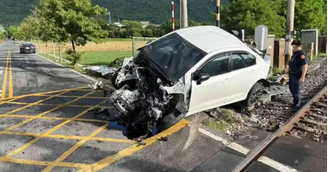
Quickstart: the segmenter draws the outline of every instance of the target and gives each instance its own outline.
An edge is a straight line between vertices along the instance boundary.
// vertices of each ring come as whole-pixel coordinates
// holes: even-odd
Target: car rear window
[[[32,46],[34,44],[22,44],[23,48],[24,47]]]

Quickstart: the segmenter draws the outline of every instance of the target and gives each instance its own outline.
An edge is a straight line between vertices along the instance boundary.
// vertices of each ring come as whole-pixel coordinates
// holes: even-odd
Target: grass
[[[312,59],[309,60],[309,64],[313,64],[311,63],[316,59],[322,58],[326,58],[327,56],[327,54],[325,53],[320,53]]]
[[[101,42],[117,41],[132,41],[132,39],[130,38],[104,38],[106,39],[102,39]]]
[[[106,65],[118,58],[121,58],[133,56],[131,51],[128,52],[84,52],[82,58],[82,59],[79,63],[79,64],[86,65]]]
[[[52,61],[56,62],[64,66],[65,67],[70,68],[74,70],[83,74],[85,74],[93,77],[97,79],[99,79],[102,77],[99,75],[97,75],[93,73],[91,73],[84,69],[82,67],[78,65],[74,65],[74,66],[64,61],[62,62],[60,62],[60,60],[54,58],[54,57],[47,54],[41,53],[40,55],[49,59]]]
[[[204,122],[205,124],[206,125],[218,131],[223,131],[229,127],[230,123],[238,121],[238,119],[236,119],[236,117],[233,111],[228,109],[220,109],[220,114],[221,114],[217,120],[209,119]]]
[[[327,56],[327,54],[325,53],[319,53],[316,58],[326,58]]]
[[[79,52],[93,52],[97,51],[104,52],[126,52],[131,51],[132,53],[132,40],[130,39],[107,39],[109,40],[104,40],[104,41],[97,44],[97,43],[90,42],[86,44],[86,45],[82,47],[80,46],[76,46],[76,50]],[[53,45],[52,43],[48,43],[48,47],[47,47],[45,42],[36,41],[35,43],[38,49],[40,49],[44,52],[53,53]],[[135,42],[135,49],[139,48],[143,46],[147,43],[147,40],[141,40]],[[64,52],[68,49],[72,49],[72,45],[69,43],[65,43],[67,44],[62,45],[62,52]],[[59,55],[59,45],[54,45],[55,53]]]
[[[277,68],[279,67],[274,67],[272,71],[272,76],[277,76],[279,73],[279,75],[284,74],[287,72],[283,69]]]

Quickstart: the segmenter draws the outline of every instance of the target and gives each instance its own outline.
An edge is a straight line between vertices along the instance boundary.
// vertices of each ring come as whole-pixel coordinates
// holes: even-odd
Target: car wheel
[[[247,98],[244,103],[246,105],[244,106],[250,107],[254,106],[259,100],[263,94],[263,90],[264,88],[262,84],[260,83],[255,83],[254,85],[249,92]]]

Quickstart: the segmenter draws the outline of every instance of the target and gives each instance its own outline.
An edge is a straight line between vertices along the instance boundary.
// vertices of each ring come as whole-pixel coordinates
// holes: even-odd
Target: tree
[[[188,25],[189,27],[196,26],[200,26],[201,24],[201,23],[191,20],[188,21]]]
[[[320,33],[325,34],[327,30],[327,21],[326,23],[327,17],[327,1],[325,0],[297,0],[295,4],[295,28],[298,32],[299,34],[302,29],[318,29]]]
[[[163,35],[169,33],[173,31],[172,26],[172,21],[170,20],[166,21],[168,22],[163,23],[160,27],[162,31],[162,33]],[[174,25],[175,23],[175,29],[179,29],[180,27],[180,20],[175,20]]]
[[[143,29],[141,24],[139,22],[135,21],[131,21],[123,20],[122,23],[123,24],[125,29],[126,29],[127,35],[130,37],[137,37],[142,36],[141,33],[142,29]]]
[[[0,31],[0,41],[3,41],[5,38],[6,37],[4,32]]]
[[[75,45],[84,46],[88,41],[92,41],[97,42],[99,38],[103,37],[107,35],[106,31],[102,29],[98,22],[99,21],[93,17],[106,14],[107,10],[99,6],[92,6],[91,0],[41,0],[37,7],[38,9],[38,16],[44,19],[47,24],[49,35],[50,39],[58,43],[62,42],[71,41],[73,50],[75,53],[76,51]]]
[[[109,37],[116,38],[120,37],[120,29],[122,29],[118,26],[114,24],[109,24],[107,27]]]
[[[148,29],[152,31],[153,37],[161,37],[163,34],[160,27],[154,24],[150,24],[144,29]]]
[[[154,35],[153,36],[153,31],[150,29],[144,29],[141,31],[141,35],[144,37],[153,37]]]
[[[278,15],[279,9],[278,11],[279,6],[273,1],[269,0],[229,0],[230,3],[222,7],[222,23],[223,23],[222,27],[225,29],[232,29],[238,27],[245,29],[247,35],[253,36],[256,26],[262,24],[266,25],[269,29],[269,33],[274,34],[278,37],[284,35],[285,31],[285,22],[286,20],[284,16]]]
[[[15,33],[16,33],[18,28],[16,27],[18,26],[10,26],[7,31],[7,36],[9,37],[13,37]]]
[[[35,9],[34,9],[32,14],[23,20],[20,25],[17,29],[17,32],[14,34],[16,38],[23,40],[30,40],[35,38],[39,38],[41,33],[44,32],[46,32],[46,30],[41,30],[40,27],[40,20],[38,19],[36,14],[37,10]]]

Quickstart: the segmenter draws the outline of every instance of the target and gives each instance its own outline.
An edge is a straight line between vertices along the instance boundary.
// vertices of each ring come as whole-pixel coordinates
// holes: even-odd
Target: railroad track
[[[283,136],[288,135],[300,138],[310,138],[316,141],[321,141],[326,140],[327,134],[326,132],[327,128],[327,86],[326,86],[318,92],[315,96],[289,119],[285,124],[264,140],[255,148],[250,152],[248,154],[244,160],[232,171],[234,172],[245,171],[252,164],[280,137]]]

